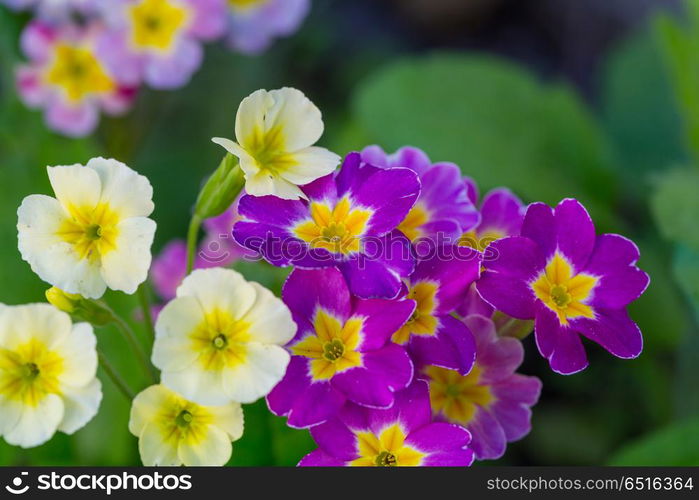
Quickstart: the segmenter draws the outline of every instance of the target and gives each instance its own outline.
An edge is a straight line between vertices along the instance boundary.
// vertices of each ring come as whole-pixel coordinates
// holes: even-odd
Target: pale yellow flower
[[[100,298],[108,287],[132,294],[146,278],[151,261],[150,249],[156,228],[155,222],[148,218],[153,210],[152,188],[148,180],[120,162],[95,157],[85,166],[80,165],[48,167],[48,176],[56,196],[30,195],[24,199],[18,211],[18,236],[20,253],[40,278],[66,292],[90,298]]]
[[[223,138],[214,138],[213,141],[238,158],[246,180],[246,193],[256,196],[273,195],[286,199],[297,199],[305,196],[298,186],[305,185],[332,172],[340,162],[340,157],[326,149],[313,146],[321,137],[324,127],[320,111],[300,90],[290,88],[269,91],[258,90],[243,100],[237,112],[235,130],[237,142]]]
[[[153,385],[137,395],[133,402],[129,424],[129,431],[139,438],[139,450],[142,462],[147,466],[171,466],[184,464],[188,466],[223,465],[230,459],[232,452],[231,442],[241,438],[243,431],[243,414],[240,404],[231,402],[221,406],[201,406],[185,399],[162,385]]]
[[[190,400],[203,405],[220,405],[232,401],[250,403],[268,394],[284,375],[290,359],[289,353],[282,347],[292,339],[296,331],[296,326],[286,305],[268,290],[256,283],[247,281],[238,273],[230,269],[213,268],[195,271],[185,279],[177,291],[177,297],[165,306],[156,322],[156,338],[153,350],[152,362],[162,371],[162,383]]]
[[[58,430],[70,435],[81,428],[96,415],[101,401],[101,385],[96,376],[97,365],[96,340],[90,325],[86,323],[72,324],[69,315],[47,304],[33,304],[17,306],[0,305],[0,433],[8,443],[26,448],[40,445],[49,440]]]

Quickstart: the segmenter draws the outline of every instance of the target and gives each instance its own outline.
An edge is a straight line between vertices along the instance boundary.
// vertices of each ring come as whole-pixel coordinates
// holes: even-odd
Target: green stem
[[[102,352],[98,350],[99,363],[103,370],[107,374],[114,384],[127,399],[127,400],[132,401],[135,395],[134,393],[119,374],[117,372]]]
[[[150,336],[151,340],[155,338],[155,332],[148,293],[148,288],[145,282],[138,288],[138,297],[142,311],[143,316],[146,324],[146,328]]]
[[[143,348],[136,336],[133,330],[127,322],[117,314],[105,303],[101,302],[102,307],[110,313],[112,322],[115,323],[118,329],[122,334],[136,356],[146,373],[153,383],[157,383],[157,374],[147,357]]]
[[[203,220],[196,214],[194,214],[190,222],[187,239],[187,263],[186,274],[189,275],[193,268],[198,234]]]

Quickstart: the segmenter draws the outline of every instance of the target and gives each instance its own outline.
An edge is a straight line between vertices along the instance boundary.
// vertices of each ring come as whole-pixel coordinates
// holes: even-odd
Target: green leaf
[[[621,466],[699,466],[699,418],[688,421],[674,424],[666,428],[643,437],[621,449],[610,461],[610,465]]]
[[[638,181],[638,173],[664,168],[685,162],[688,156],[683,138],[682,122],[660,45],[659,38],[654,30],[643,30],[618,46],[612,51],[604,66],[602,77],[602,123],[614,144],[619,161],[630,177],[626,187],[639,190],[643,186]]]
[[[697,223],[699,216],[699,172],[687,169],[676,169],[663,175],[658,178],[656,190],[651,199],[651,208],[657,224],[662,235],[670,240],[688,245],[692,249],[699,250],[699,227]]]
[[[542,85],[523,69],[495,58],[449,54],[436,54],[431,56],[404,60],[386,67],[365,81],[358,90],[354,103],[356,117],[368,136],[388,150],[408,144],[423,148],[434,160],[458,163],[464,173],[476,179],[486,189],[506,184],[526,199],[555,203],[565,196],[575,196],[594,207],[598,217],[608,215],[601,203],[612,199],[615,191],[609,148],[596,123],[572,91],[564,85]]]

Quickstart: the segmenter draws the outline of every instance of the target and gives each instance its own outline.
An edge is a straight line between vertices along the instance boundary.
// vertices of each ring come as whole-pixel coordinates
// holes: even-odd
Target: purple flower
[[[368,163],[382,168],[401,167],[408,168],[418,174],[422,188],[417,202],[398,227],[413,243],[419,240],[445,241],[453,243],[465,232],[475,227],[480,221],[479,213],[468,195],[467,186],[461,182],[461,175],[459,167],[452,163],[441,162],[433,164],[427,155],[419,149],[411,147],[403,147],[393,154],[388,156],[379,146],[369,146],[362,151],[362,159]]]
[[[19,67],[16,76],[18,91],[26,106],[44,110],[46,123],[51,129],[73,137],[84,136],[92,132],[99,122],[100,111],[115,115],[126,111],[135,97],[136,89],[117,80],[117,75],[109,71],[97,54],[95,42],[102,30],[101,25],[93,23],[84,28],[70,25],[59,29],[34,20],[23,31],[21,41],[23,51],[29,60],[28,64]]]
[[[381,169],[362,163],[358,152],[348,155],[340,171],[321,178],[301,188],[308,200],[285,200],[272,196],[244,196],[239,203],[239,212],[245,219],[235,225],[233,232],[235,239],[245,247],[261,253],[267,261],[277,266],[293,265],[300,268],[313,269],[336,266],[345,277],[353,294],[363,298],[395,298],[401,291],[403,277],[407,277],[414,269],[414,259],[409,240],[395,229],[412,208],[420,191],[420,183],[415,172],[405,168]]]
[[[539,379],[514,373],[523,361],[524,351],[521,342],[513,338],[498,338],[493,321],[482,316],[472,315],[464,320],[476,338],[476,357],[475,364],[469,374],[464,376],[455,371],[433,366],[423,366],[417,377],[424,378],[429,382],[431,405],[436,419],[462,425],[471,432],[472,438],[470,446],[479,460],[499,458],[504,454],[507,442],[515,441],[525,436],[531,428],[531,408],[538,400],[542,385]]]
[[[310,430],[319,448],[301,459],[300,466],[467,466],[472,465],[474,454],[468,446],[471,439],[469,432],[461,426],[442,422],[432,422],[428,389],[424,381],[415,381],[411,386],[397,394],[394,406],[389,409],[374,409],[347,404],[336,417]]]
[[[471,285],[478,277],[481,261],[480,254],[473,250],[460,247],[453,247],[453,256],[437,255],[429,259],[420,261],[416,267],[415,271],[406,281],[406,298],[416,301],[416,309],[406,324],[401,327],[392,337],[393,341],[400,345],[406,345],[413,361],[419,364],[430,364],[456,370],[463,374],[467,374],[473,365],[475,354],[475,345],[473,337],[465,324],[451,315],[455,308],[462,302]]]
[[[275,38],[287,36],[296,31],[310,10],[310,0],[226,0],[229,6],[228,21],[228,29],[226,37],[226,44],[233,50],[248,54],[256,54],[266,50]]]
[[[137,85],[143,81],[156,89],[171,89],[186,85],[195,71],[200,67],[203,57],[202,42],[212,40],[220,36],[225,28],[225,0],[106,0],[101,7],[102,14],[111,28],[99,40],[100,55],[108,65],[120,74],[125,81]]]
[[[489,259],[492,252],[486,250],[489,244],[495,240],[510,236],[519,236],[526,207],[516,195],[506,188],[496,188],[486,194],[479,206],[481,219],[478,225],[462,234],[460,240],[459,245],[472,247],[485,252],[484,259]],[[480,297],[474,284],[463,302],[458,309],[459,314],[464,317],[471,314],[479,314],[490,317],[495,310]],[[470,199],[474,205],[478,204],[479,193],[475,181],[465,177],[464,182]]]
[[[302,428],[318,425],[334,416],[348,400],[361,405],[377,408],[388,408],[394,404],[394,393],[408,386],[413,376],[413,365],[404,348],[390,342],[391,335],[405,323],[415,309],[415,302],[408,300],[357,299],[351,296],[347,285],[340,272],[332,268],[312,271],[295,269],[283,287],[283,299],[291,311],[298,328],[297,335],[288,346],[293,356],[284,378],[267,397],[269,407],[275,414],[288,417],[288,426]]]
[[[562,374],[571,374],[584,369],[588,363],[580,334],[599,344],[615,356],[627,359],[637,357],[642,350],[643,340],[639,328],[627,315],[626,306],[640,296],[649,284],[649,276],[635,265],[640,252],[633,242],[614,233],[596,236],[593,223],[587,211],[576,199],[565,199],[554,210],[542,203],[531,204],[527,210],[520,237],[510,237],[493,242],[490,247],[498,257],[484,261],[485,269],[477,285],[480,295],[494,307],[515,318],[535,320],[535,336],[539,352],[549,360],[552,370]]]

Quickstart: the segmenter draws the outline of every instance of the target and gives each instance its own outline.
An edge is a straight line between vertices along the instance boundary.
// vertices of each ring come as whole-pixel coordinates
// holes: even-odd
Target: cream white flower
[[[250,403],[267,394],[283,377],[291,356],[282,346],[292,339],[296,331],[296,326],[286,305],[268,290],[256,283],[247,281],[238,273],[230,269],[212,268],[195,271],[185,279],[177,291],[177,297],[165,306],[156,321],[156,337],[152,358],[154,365],[160,369],[163,384],[188,399],[202,405],[221,405],[231,401]]]
[[[214,138],[213,141],[238,158],[246,180],[246,192],[254,196],[273,195],[286,199],[297,199],[305,196],[298,186],[307,184],[332,172],[340,162],[340,157],[326,149],[312,146],[321,138],[324,128],[320,110],[300,91],[291,87],[270,91],[258,90],[243,100],[237,112],[235,130],[237,142],[223,138]]]
[[[48,177],[57,198],[41,195],[30,195],[24,199],[18,211],[19,252],[40,278],[64,291],[90,298],[100,298],[108,287],[131,294],[146,279],[151,260],[150,249],[157,224],[147,217],[153,212],[152,188],[148,180],[119,161],[94,157],[86,166],[79,165],[48,167]]]
[[[50,439],[58,430],[70,435],[81,428],[96,415],[102,398],[101,385],[96,376],[97,365],[96,340],[91,326],[86,323],[72,324],[69,315],[47,304],[30,304],[18,306],[0,305],[0,433],[8,443],[26,448],[41,445]]]
[[[187,400],[162,385],[153,385],[137,395],[132,405],[129,427],[130,432],[139,438],[139,450],[142,462],[147,466],[172,466],[184,464],[188,466],[223,465],[230,459],[232,452],[231,442],[241,438],[243,431],[243,412],[239,403],[230,402],[221,406],[202,406]]]

